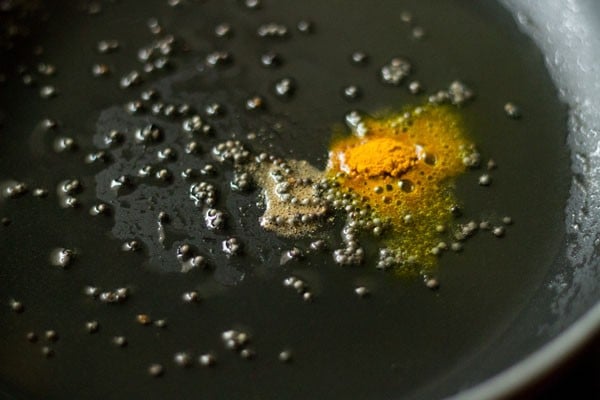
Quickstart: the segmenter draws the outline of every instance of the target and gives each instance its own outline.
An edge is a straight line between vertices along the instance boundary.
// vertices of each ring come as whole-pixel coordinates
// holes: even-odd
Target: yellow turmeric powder
[[[390,225],[385,241],[389,247],[401,253],[404,259],[411,260],[425,269],[434,266],[436,261],[433,249],[440,241],[439,234],[440,226],[447,227],[451,218],[451,208],[456,202],[452,190],[452,178],[466,170],[463,161],[468,149],[472,147],[465,138],[458,117],[453,110],[444,106],[428,105],[410,110],[399,115],[392,115],[381,118],[369,118],[362,120],[362,133],[334,141],[330,149],[327,173],[330,178],[338,182],[342,191],[354,193],[382,219]]]
[[[340,169],[352,176],[374,177],[381,176],[385,176],[398,177],[412,167],[417,160],[417,155],[408,142],[389,137],[375,137],[362,140],[360,144],[349,147],[343,151],[338,153]]]

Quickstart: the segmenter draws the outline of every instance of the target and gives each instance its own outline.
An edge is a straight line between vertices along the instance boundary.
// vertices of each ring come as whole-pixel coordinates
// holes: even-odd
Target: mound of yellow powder
[[[403,258],[426,268],[435,265],[436,258],[431,250],[440,242],[439,232],[440,226],[447,227],[452,217],[450,210],[456,201],[453,191],[453,178],[465,171],[464,158],[472,147],[466,138],[455,110],[445,106],[430,105],[423,107],[418,107],[403,113],[379,118],[367,118],[362,121],[361,133],[334,141],[330,149],[327,175],[339,184],[340,190],[353,194],[363,201],[363,206],[371,209],[383,220],[390,224],[385,240],[387,246],[399,252]]]
[[[397,177],[404,173],[414,165],[417,160],[417,155],[414,148],[409,144],[395,138],[387,137],[376,137],[363,140],[355,144],[351,144],[331,156],[339,158],[339,168],[351,176],[380,177],[386,176]]]

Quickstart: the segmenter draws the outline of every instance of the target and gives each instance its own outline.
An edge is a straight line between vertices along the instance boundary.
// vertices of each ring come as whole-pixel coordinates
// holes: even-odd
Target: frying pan
[[[382,2],[380,8],[347,2],[265,2],[260,10],[247,10],[242,3],[182,2],[171,10],[162,2],[105,2],[98,19],[83,17],[80,5],[58,2],[46,6],[46,11],[28,20],[30,35],[19,40],[15,49],[0,55],[0,65],[14,72],[0,88],[0,182],[15,179],[50,189],[46,199],[27,196],[0,201],[0,213],[12,221],[1,229],[3,262],[0,271],[1,300],[0,395],[9,398],[447,398],[505,398],[522,394],[587,344],[600,329],[598,233],[599,192],[598,123],[600,119],[599,33],[600,8],[593,0],[546,1],[542,8],[534,0],[509,0],[484,5],[458,0],[445,2]],[[367,268],[338,269],[327,253],[308,254],[303,262],[280,265],[280,253],[297,244],[257,230],[256,193],[225,198],[223,207],[239,211],[227,233],[243,240],[245,255],[238,258],[207,252],[223,237],[207,234],[193,244],[210,259],[210,269],[181,274],[154,242],[156,208],[149,219],[137,205],[152,197],[152,204],[171,209],[180,228],[168,232],[170,250],[203,228],[192,218],[194,207],[171,187],[156,185],[135,202],[135,192],[116,195],[102,188],[127,169],[125,152],[104,167],[82,161],[110,129],[132,130],[154,117],[130,115],[121,106],[151,85],[165,101],[186,102],[198,108],[215,101],[225,105],[225,117],[211,121],[216,132],[206,148],[233,133],[257,131],[272,152],[322,165],[332,126],[352,107],[373,111],[417,101],[407,92],[381,86],[374,78],[377,67],[399,52],[415,60],[417,76],[434,90],[463,74],[477,89],[477,99],[461,111],[485,155],[501,160],[492,193],[476,191],[466,177],[456,185],[468,211],[479,213],[510,213],[516,222],[500,242],[477,236],[464,253],[441,259],[439,292],[430,292],[416,279],[402,279]],[[189,39],[190,51],[183,49],[173,69],[147,76],[140,88],[120,89],[117,78],[140,65],[131,61],[138,46],[151,40],[145,30],[151,16],[164,21],[165,28]],[[254,37],[256,24],[282,20],[292,26],[302,18],[314,19],[314,33],[294,31],[289,42],[261,42]],[[227,329],[249,331],[256,358],[248,361],[223,347],[219,335]],[[197,57],[224,46],[232,49],[233,61],[221,75],[199,69]],[[54,189],[63,179],[81,180],[80,209],[62,209]],[[123,304],[103,304],[82,293],[88,284],[105,290],[128,286],[131,296]],[[24,86],[17,65],[34,66],[43,60],[58,65],[55,78],[39,74],[37,85]],[[291,73],[299,84],[292,100],[281,101],[268,94],[274,81]],[[280,284],[292,274],[307,281],[316,299],[308,305]],[[246,65],[272,47],[283,53],[282,73]],[[410,37],[410,29],[401,30],[400,9],[410,9],[427,30],[422,42]],[[74,247],[78,257],[65,271],[50,265],[49,254],[59,246]],[[266,93],[268,110],[256,118],[241,106],[255,92]],[[340,98],[340,88],[356,81],[364,88],[364,98],[353,105]],[[514,122],[496,110],[513,97],[523,106],[523,119]],[[349,67],[347,57],[357,46],[366,48],[371,59],[366,67]],[[232,38],[206,39],[219,22],[232,22]],[[138,313],[166,319],[168,327],[142,326],[134,321]],[[96,42],[117,37],[121,46],[111,55],[98,54]],[[80,148],[71,152],[55,152],[56,138],[73,137]],[[91,77],[92,64],[106,62],[115,71],[107,79]],[[111,216],[89,217],[88,208],[100,201],[111,204]],[[173,360],[174,354],[184,351],[194,356],[194,366],[182,369]],[[210,351],[218,357],[214,368],[201,368],[195,358]],[[39,99],[39,89],[56,81],[57,98]],[[184,303],[180,295],[196,289],[204,299],[200,304]],[[145,246],[141,252],[122,252],[122,244],[136,238]],[[40,130],[40,122],[45,117],[58,119],[57,131]],[[360,300],[352,291],[358,284],[371,288],[372,296]],[[155,362],[164,366],[163,377],[151,377],[146,368]],[[278,354],[288,348],[294,354],[291,363],[279,362]],[[84,323],[99,320],[100,331],[89,335]],[[12,298],[23,302],[24,311],[18,314],[9,308]],[[167,142],[176,128],[161,120]],[[126,336],[127,346],[115,346],[114,337]],[[47,330],[58,331],[58,341],[44,337]],[[36,332],[38,342],[28,343],[26,333]],[[214,179],[227,184],[231,170]],[[364,20],[372,33],[358,34]],[[43,347],[52,348],[54,357],[44,358]],[[393,37],[398,43],[371,39]]]
[[[597,146],[595,135],[598,115],[597,102],[598,71],[589,64],[596,55],[598,6],[592,2],[553,2],[539,8],[533,1],[505,1],[505,5],[513,12],[522,29],[535,40],[545,54],[547,65],[565,102],[570,105],[568,144],[572,153],[571,167],[574,175],[570,192],[570,198],[565,209],[567,233],[567,262],[555,272],[554,280],[559,281],[563,278],[565,264],[571,268],[569,283],[564,282],[550,304],[557,307],[552,310],[553,329],[557,333],[546,338],[536,351],[512,367],[463,394],[466,398],[499,397],[517,393],[519,389],[541,378],[596,336],[600,319],[600,308],[598,302],[598,268],[593,244],[582,237],[592,237],[580,229],[579,223],[585,221],[590,226],[595,225],[593,212],[588,213],[585,205],[593,196],[598,178],[587,174],[596,168],[587,162],[594,158],[591,154]],[[576,181],[578,176],[586,176],[584,185],[580,186]],[[575,318],[567,316],[575,309],[580,310]],[[590,246],[582,245],[586,241]]]

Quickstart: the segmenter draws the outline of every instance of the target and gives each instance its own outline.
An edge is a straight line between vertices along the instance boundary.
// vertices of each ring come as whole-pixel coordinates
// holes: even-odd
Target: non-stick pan
[[[426,1],[196,1],[190,0],[49,2],[0,0],[0,309],[0,398],[14,399],[104,398],[353,399],[507,398],[526,395],[593,340],[600,326],[598,243],[600,95],[600,7],[593,0],[479,2],[464,0]],[[260,228],[259,219],[265,206],[259,186],[239,190],[240,178],[217,147],[221,143],[239,150],[236,140],[255,156],[264,152],[286,159],[305,160],[323,170],[332,138],[345,134],[348,113],[385,115],[431,101],[456,80],[474,92],[474,98],[451,106],[485,160],[494,159],[491,186],[478,185],[482,170],[469,171],[456,179],[457,224],[486,220],[503,227],[500,236],[481,229],[457,251],[447,251],[425,276],[375,268],[381,242],[371,234],[360,238],[366,254],[363,264],[345,267],[336,264],[331,252],[342,244],[343,216],[334,213],[324,228],[308,237],[286,238]],[[210,230],[191,186],[201,181],[211,185],[226,222],[223,230]],[[382,78],[381,69],[397,56],[411,64],[409,76],[397,86]]]

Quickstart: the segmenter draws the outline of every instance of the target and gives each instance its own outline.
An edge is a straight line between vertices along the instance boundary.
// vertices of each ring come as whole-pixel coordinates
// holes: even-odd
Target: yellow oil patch
[[[427,105],[414,108],[396,115],[389,115],[379,118],[366,118],[362,120],[360,133],[335,140],[331,145],[326,173],[328,178],[338,183],[341,191],[357,195],[363,207],[370,207],[389,227],[384,239],[386,246],[401,253],[403,259],[412,261],[426,270],[436,264],[436,257],[431,251],[440,241],[439,226],[448,227],[452,217],[451,210],[456,201],[453,191],[453,178],[467,170],[463,159],[474,149],[466,138],[459,117],[454,108],[438,105]]]

